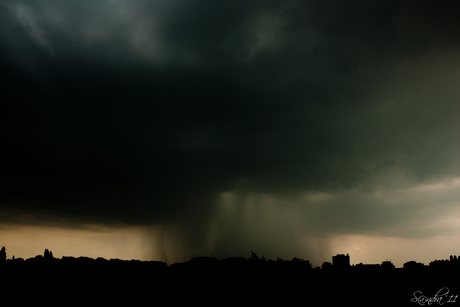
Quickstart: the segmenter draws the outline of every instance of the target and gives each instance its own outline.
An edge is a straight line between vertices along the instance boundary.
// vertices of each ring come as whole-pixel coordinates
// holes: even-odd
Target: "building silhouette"
[[[384,269],[395,269],[395,266],[391,261],[387,260],[388,261],[383,261],[381,265],[381,268]]]
[[[346,268],[350,267],[350,258],[348,253],[347,255],[341,254],[337,254],[337,255],[332,257],[332,266],[335,268]]]

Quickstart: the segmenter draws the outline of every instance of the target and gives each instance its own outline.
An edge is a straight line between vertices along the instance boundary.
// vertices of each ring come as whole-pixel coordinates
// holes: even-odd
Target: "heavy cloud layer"
[[[191,245],[233,255],[257,243],[288,250],[301,243],[283,243],[289,238],[336,233],[373,233],[406,236],[430,236],[434,230],[424,232],[417,225],[426,219],[442,217],[457,207],[455,189],[441,199],[421,198],[421,187],[454,180],[460,173],[458,141],[458,97],[460,22],[456,16],[459,6],[456,2],[410,1],[115,1],[3,1],[0,6],[1,136],[5,155],[2,162],[1,207],[3,222],[18,221],[21,215],[51,216],[103,223],[121,222],[138,225],[175,224]]]

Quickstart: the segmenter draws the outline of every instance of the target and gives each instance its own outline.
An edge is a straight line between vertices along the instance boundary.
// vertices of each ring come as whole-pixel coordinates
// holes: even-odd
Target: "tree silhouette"
[[[261,257],[263,258],[259,258],[256,253],[255,254],[252,250],[251,252],[251,258],[250,256],[249,261],[258,262],[266,262],[266,260],[264,256]]]
[[[52,259],[54,258],[52,252],[47,249],[45,249],[44,254],[44,258],[47,259]]]

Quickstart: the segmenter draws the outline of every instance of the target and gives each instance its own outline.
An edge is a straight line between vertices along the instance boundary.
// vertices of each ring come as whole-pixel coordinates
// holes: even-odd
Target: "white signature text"
[[[448,295],[450,290],[446,287],[442,287],[434,296],[430,297],[426,296],[422,294],[422,291],[415,291],[413,294],[414,297],[411,300],[411,302],[418,303],[420,306],[436,304],[442,305],[445,303],[455,303],[458,296],[459,295]]]

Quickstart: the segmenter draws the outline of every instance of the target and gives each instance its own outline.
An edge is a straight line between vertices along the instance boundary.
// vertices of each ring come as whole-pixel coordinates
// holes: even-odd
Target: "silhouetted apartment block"
[[[336,268],[345,268],[350,267],[350,258],[348,253],[347,255],[341,254],[337,254],[337,255],[332,257],[332,266]]]

